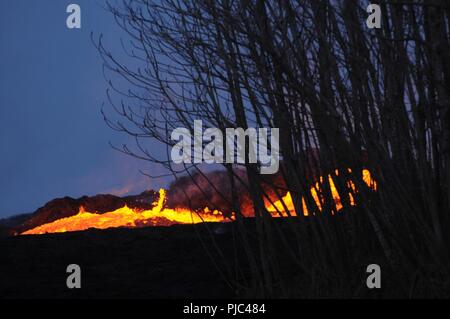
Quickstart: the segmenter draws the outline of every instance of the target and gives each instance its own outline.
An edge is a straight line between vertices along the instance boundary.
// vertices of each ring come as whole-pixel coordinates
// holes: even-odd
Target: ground
[[[205,249],[196,232],[203,230],[186,224],[169,227],[157,227],[134,229],[91,230],[80,232],[34,236],[19,236],[0,239],[0,294],[1,298],[188,298],[208,298],[233,297],[234,293],[220,277],[207,251],[212,248],[209,243]],[[70,290],[66,286],[66,266],[73,263],[80,265],[82,274],[82,288]],[[224,244],[229,234],[219,231],[212,235]]]

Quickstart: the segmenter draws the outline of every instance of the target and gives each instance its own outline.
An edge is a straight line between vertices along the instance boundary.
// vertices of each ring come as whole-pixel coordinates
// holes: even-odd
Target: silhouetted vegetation
[[[108,98],[120,117],[104,116],[111,128],[136,136],[137,149],[123,148],[124,152],[162,165],[175,177],[201,170],[197,165],[174,167],[169,158],[145,148],[145,139],[152,138],[171,147],[170,132],[177,127],[192,128],[194,120],[201,119],[206,127],[275,127],[280,128],[281,170],[285,187],[273,187],[279,200],[287,191],[291,193],[296,211],[301,213],[305,204],[312,216],[298,215],[289,227],[281,229],[266,210],[263,199],[267,196],[257,164],[243,164],[246,180],[240,179],[231,165],[224,164],[232,194],[230,204],[237,217],[237,225],[242,224],[240,207],[235,199],[237,189],[244,187],[250,195],[257,222],[255,228],[237,227],[233,238],[236,250],[245,252],[247,272],[225,267],[220,253],[214,254],[216,263],[238,292],[244,290],[253,297],[364,296],[366,291],[364,280],[365,268],[370,263],[381,264],[383,271],[383,281],[398,288],[395,293],[384,291],[384,296],[413,297],[448,296],[450,291],[449,262],[450,156],[450,5],[446,0],[381,1],[382,21],[380,30],[366,27],[366,2],[353,0],[330,1],[304,0],[265,1],[255,0],[125,0],[119,4],[111,3],[109,7],[117,22],[130,36],[124,40],[124,49],[133,60],[116,58],[99,37],[95,43],[104,60],[107,76],[114,80],[119,77],[128,81],[130,89],[124,92],[119,91],[112,80]],[[330,180],[317,178],[330,174],[344,206],[339,212],[331,195]],[[361,172],[364,167],[369,170],[378,185],[374,193],[362,180]],[[320,206],[308,190],[319,180]],[[357,192],[350,185],[351,180],[356,186]],[[220,186],[214,189],[220,195]]]

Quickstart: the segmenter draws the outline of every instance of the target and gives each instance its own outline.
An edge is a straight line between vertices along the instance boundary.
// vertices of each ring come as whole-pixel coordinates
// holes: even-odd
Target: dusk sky
[[[108,109],[105,92],[107,85],[102,73],[102,61],[90,38],[91,31],[97,35],[103,32],[108,49],[120,52],[120,32],[111,15],[103,9],[103,0],[78,0],[74,1],[50,0],[31,1],[27,0],[1,0],[0,5],[0,138],[1,147],[0,168],[0,218],[16,214],[32,212],[54,198],[66,196],[76,197],[101,193],[112,193],[120,195],[127,193],[137,193],[147,188],[157,188],[165,184],[160,180],[151,180],[139,173],[139,169],[156,172],[157,168],[113,150],[108,143],[119,145],[134,142],[125,136],[113,131],[105,125],[100,112],[103,102]],[[82,11],[82,30],[66,28],[66,6],[71,3],[79,4]]]

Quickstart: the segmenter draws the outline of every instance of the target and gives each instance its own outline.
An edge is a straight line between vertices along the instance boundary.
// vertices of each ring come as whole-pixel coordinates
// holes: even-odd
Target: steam
[[[182,207],[189,208],[193,210],[201,210],[206,207],[219,210],[226,216],[230,216],[234,210],[233,205],[231,179],[228,173],[223,170],[215,170],[215,171],[203,173],[198,171],[189,175],[182,176],[170,184],[168,191],[168,201],[167,203],[169,207]],[[246,216],[252,216],[254,212],[249,193],[247,188],[248,182],[246,172],[242,169],[234,169],[234,181],[235,193],[237,204],[241,211]],[[272,198],[276,198],[274,187],[284,195],[286,193],[283,180],[280,174],[276,174],[265,177],[267,182],[262,181],[261,185],[264,191]]]

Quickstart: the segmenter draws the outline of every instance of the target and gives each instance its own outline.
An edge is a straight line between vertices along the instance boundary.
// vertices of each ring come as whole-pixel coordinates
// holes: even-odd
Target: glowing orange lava
[[[285,196],[283,196],[281,200],[274,201],[273,204],[266,200],[265,205],[268,211],[275,217],[288,217],[285,206],[291,216],[297,216],[291,194],[288,191]],[[335,203],[336,209],[338,212],[343,207],[339,193],[330,174],[328,175],[328,179],[330,186],[332,196]],[[319,210],[322,210],[322,205],[318,190],[320,190],[323,183],[323,177],[320,177],[320,179],[314,186],[310,188],[310,192]],[[362,179],[372,190],[376,190],[376,182],[372,178],[370,173],[366,168],[362,172]],[[303,215],[306,216],[310,215],[310,214],[306,206],[305,199],[302,198]],[[354,182],[350,181],[348,186],[355,194],[357,191]],[[353,195],[349,192],[350,205],[355,205]],[[338,177],[339,171],[337,169],[335,173]],[[350,168],[348,171],[351,172]]]
[[[166,197],[166,191],[162,188],[159,192],[159,198],[152,209],[148,210],[143,210],[133,209],[125,206],[114,211],[101,214],[86,212],[82,206],[77,215],[59,219],[23,232],[22,235],[56,233],[86,230],[92,228],[103,229],[119,227],[136,227],[162,225],[166,226],[176,224],[192,224],[204,222],[225,222],[234,220],[234,213],[232,218],[225,219],[224,214],[217,210],[212,211],[206,208],[199,212],[195,212],[185,208],[179,208],[171,209],[165,207]],[[273,204],[266,200],[265,205],[268,212],[274,217],[288,217],[285,207],[285,205],[291,216],[297,216],[292,199],[291,195],[289,192],[280,200],[274,201]],[[322,176],[310,190],[312,197],[320,210],[322,210],[321,194],[317,193],[324,181]],[[332,178],[329,174],[328,179],[330,185],[332,196],[336,206],[336,211],[340,210],[343,206],[337,190]],[[363,180],[371,189],[376,190],[376,184],[372,179],[370,172],[367,170],[363,170]],[[304,216],[312,215],[307,211],[304,198],[302,198]],[[352,192],[356,194],[356,188],[353,182],[350,181],[348,185]],[[356,205],[353,196],[349,193],[350,205]],[[337,169],[335,174],[338,175]]]
[[[54,233],[85,230],[91,228],[104,229],[118,227],[135,227],[149,225],[161,224],[161,219],[166,220],[162,224],[166,225],[177,224],[188,224],[204,222],[222,222],[226,221],[220,211],[210,211],[207,207],[203,212],[197,213],[187,209],[178,208],[174,209],[164,208],[164,204],[166,199],[166,193],[164,189],[159,190],[159,198],[157,203],[152,209],[139,211],[125,206],[114,211],[102,214],[98,214],[87,212],[81,206],[79,213],[76,215],[60,219],[34,228],[21,234],[37,234]]]

